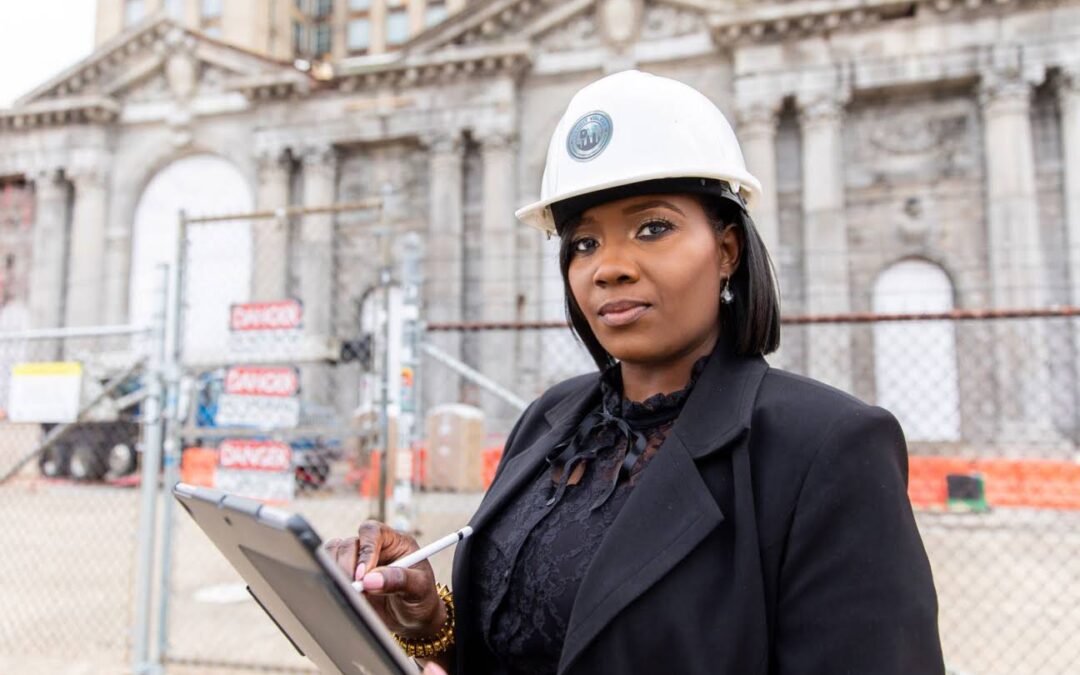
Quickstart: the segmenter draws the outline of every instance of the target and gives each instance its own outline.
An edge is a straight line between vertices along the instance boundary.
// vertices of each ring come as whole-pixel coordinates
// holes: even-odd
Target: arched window
[[[952,441],[960,439],[960,415],[957,370],[955,327],[952,321],[916,321],[912,322],[879,322],[874,325],[874,355],[877,404],[889,410],[898,418],[908,439],[916,441]],[[876,313],[935,313],[953,310],[953,288],[950,280],[939,266],[923,260],[905,260],[891,266],[880,275],[874,287],[873,308]]]
[[[213,215],[251,212],[253,204],[251,190],[241,172],[228,161],[214,155],[195,155],[171,163],[153,177],[141,195],[135,212],[130,285],[130,321],[137,324],[150,324],[155,308],[155,291],[160,281],[159,265],[172,262],[176,251],[179,211],[184,210],[190,215]],[[221,222],[189,227],[185,288],[186,300],[184,340],[185,357],[191,359],[222,353],[227,345],[230,304],[249,301],[252,264],[252,246],[250,224],[246,222]]]

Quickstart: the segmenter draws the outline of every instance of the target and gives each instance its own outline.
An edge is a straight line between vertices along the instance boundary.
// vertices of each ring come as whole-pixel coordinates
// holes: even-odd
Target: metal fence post
[[[184,290],[186,281],[187,247],[187,214],[181,209],[178,220],[177,249],[170,280],[168,298],[169,320],[165,341],[167,348],[165,369],[166,391],[165,422],[166,430],[163,448],[163,488],[160,589],[159,596],[156,646],[158,662],[165,663],[168,646],[168,622],[171,587],[172,550],[174,533],[173,523],[174,501],[170,495],[173,486],[179,481],[179,469],[182,456],[181,422],[179,418],[180,404],[180,385],[182,374],[182,361],[184,314]]]
[[[162,411],[163,386],[161,372],[165,354],[165,326],[167,307],[168,265],[158,267],[159,281],[151,330],[151,350],[149,364],[145,375],[148,394],[144,404],[143,422],[145,443],[142,455],[141,480],[141,502],[139,515],[137,563],[136,568],[136,603],[134,623],[132,629],[134,646],[133,653],[133,672],[137,675],[153,675],[160,672],[160,663],[152,659],[149,648],[150,622],[153,594],[156,505],[158,497],[158,476],[163,446]]]

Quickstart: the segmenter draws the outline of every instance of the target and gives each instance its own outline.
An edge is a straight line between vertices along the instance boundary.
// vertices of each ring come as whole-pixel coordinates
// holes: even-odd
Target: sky
[[[96,0],[0,0],[0,107],[7,107],[17,98],[90,54],[93,48]]]

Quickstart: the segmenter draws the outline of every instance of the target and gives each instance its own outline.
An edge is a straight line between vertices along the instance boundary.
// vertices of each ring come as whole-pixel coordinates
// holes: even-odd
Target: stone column
[[[738,136],[748,170],[762,183],[762,192],[752,214],[756,226],[768,250],[775,260],[779,255],[779,226],[778,217],[776,138],[779,107],[779,102],[748,104],[740,107],[737,113]]]
[[[1059,82],[1058,93],[1061,118],[1061,132],[1063,152],[1063,162],[1064,212],[1069,248],[1069,262],[1071,285],[1071,303],[1075,306],[1080,306],[1080,66],[1072,72],[1067,72]]]
[[[983,74],[980,89],[983,124],[987,199],[987,240],[991,301],[995,308],[1024,308],[1045,306],[1045,264],[1039,226],[1030,105],[1033,87],[1017,73],[1007,70],[989,70]],[[1052,433],[1049,416],[1050,400],[1047,390],[1049,379],[1045,325],[1037,321],[1010,320],[993,323],[997,400],[998,442],[1041,440]]]
[[[299,283],[300,297],[303,303],[305,332],[312,335],[323,337],[330,335],[333,292],[333,249],[334,219],[331,214],[308,214],[300,219]],[[328,206],[334,203],[337,165],[337,152],[332,146],[318,146],[306,149],[303,154],[303,202],[305,207]]]
[[[1074,306],[1080,306],[1080,65],[1071,69],[1067,69],[1059,81],[1057,90],[1061,120],[1062,155],[1063,163],[1063,200],[1070,283],[1070,303]],[[1071,369],[1073,398],[1071,403],[1074,411],[1080,404],[1080,322],[1073,318],[1069,324],[1072,336],[1074,369]],[[1080,428],[1074,424],[1073,434],[1074,442],[1080,441]]]
[[[74,185],[69,266],[65,307],[65,323],[69,326],[85,326],[101,324],[103,318],[103,297],[105,275],[110,272],[105,267],[107,208],[107,173],[99,167],[89,167],[74,172],[70,177]]]
[[[64,314],[65,281],[67,242],[67,185],[59,179],[56,171],[43,171],[33,176],[35,195],[35,215],[29,300],[32,328],[53,328],[62,326]]]
[[[304,340],[310,345],[324,344],[332,331],[334,292],[334,216],[330,214],[305,214],[296,222],[299,228],[298,249],[294,258],[299,268],[298,281],[299,294],[303,307]],[[328,145],[307,147],[302,153],[303,171],[303,203],[305,207],[329,206],[335,202],[336,175],[338,159],[336,149]],[[301,383],[306,401],[328,405],[333,401],[336,384],[333,371],[321,366],[309,365],[301,368]]]
[[[850,311],[849,265],[842,158],[842,121],[844,101],[831,94],[799,99],[802,140],[804,277],[805,311],[809,314],[838,314]],[[846,391],[853,391],[851,326],[822,324],[806,326],[806,356],[808,375]]]
[[[459,131],[432,136],[426,140],[430,151],[429,168],[429,209],[424,289],[424,302],[427,323],[456,322],[463,320],[464,271],[463,266],[463,237],[464,231],[463,208],[464,191],[463,178],[463,144]],[[444,365],[428,359],[424,362],[428,370],[423,386],[427,410],[434,405],[458,402],[461,395],[461,378]],[[433,332],[427,336],[431,343],[454,358],[462,358],[462,336],[460,332]]]
[[[483,245],[482,296],[484,322],[513,322],[516,318],[517,287],[515,281],[518,260],[516,246],[517,225],[514,215],[514,200],[516,143],[512,135],[500,133],[494,133],[480,138],[483,167],[482,218]],[[517,378],[516,333],[508,331],[486,331],[481,342],[484,358],[479,366],[483,373],[505,386],[514,390]],[[515,412],[495,399],[484,396],[491,404],[484,407],[499,419],[515,416]],[[500,425],[493,419],[488,428],[495,428]]]
[[[253,301],[269,301],[283,299],[286,295],[288,272],[288,221],[285,217],[272,218],[253,222],[253,245],[254,249],[251,286],[251,296]],[[270,151],[258,155],[258,178],[257,211],[275,211],[288,205],[290,181],[290,163],[288,155],[279,151]]]

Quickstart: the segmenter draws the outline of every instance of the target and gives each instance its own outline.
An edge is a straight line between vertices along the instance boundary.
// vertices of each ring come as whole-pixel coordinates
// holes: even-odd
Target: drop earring
[[[725,278],[725,284],[720,295],[721,301],[725,304],[731,304],[735,298],[734,294],[730,288],[730,277]]]

